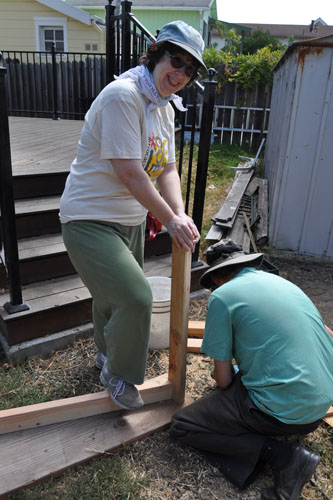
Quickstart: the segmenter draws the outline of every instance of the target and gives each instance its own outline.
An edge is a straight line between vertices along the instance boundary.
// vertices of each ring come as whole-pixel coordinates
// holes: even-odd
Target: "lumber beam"
[[[119,407],[113,403],[107,390],[100,392],[42,403],[10,409],[0,411],[0,434],[52,424],[110,412],[119,411]],[[167,373],[158,377],[148,380],[144,384],[137,386],[144,401],[145,405],[166,400],[171,399],[172,389],[171,384],[168,380]]]
[[[193,338],[189,338],[187,344],[187,352],[192,353],[200,353],[201,346],[202,344],[202,339]]]
[[[188,336],[201,337],[203,337],[205,326],[205,321],[199,321],[189,320],[188,323]]]
[[[226,198],[223,203],[223,204],[219,211],[212,217],[212,221],[222,226],[231,228],[236,217],[241,200],[250,181],[253,174],[253,170],[249,171],[241,172],[241,168],[237,173],[231,188],[228,193]]]
[[[135,411],[124,411],[73,420],[39,428],[29,429],[14,433],[0,436],[0,460],[1,466],[0,499],[7,498],[8,494],[52,477],[58,476],[70,468],[80,464],[84,464],[98,456],[110,454],[134,441],[144,438],[156,431],[166,429],[170,423],[172,415],[181,407],[171,400],[153,404]],[[185,404],[191,403],[192,399],[187,397]]]
[[[324,421],[332,427],[333,427],[333,404],[328,410],[323,418]]]
[[[185,396],[186,364],[188,325],[189,301],[191,274],[191,260],[192,254],[186,251],[182,248],[177,248],[173,242],[172,255],[171,304],[170,313],[170,336],[169,359],[169,379],[172,385],[172,399],[179,404],[183,403]]]

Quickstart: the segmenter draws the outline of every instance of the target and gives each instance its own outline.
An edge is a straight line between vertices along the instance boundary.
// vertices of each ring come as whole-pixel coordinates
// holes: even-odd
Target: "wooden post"
[[[182,249],[178,249],[174,243],[172,249],[172,272],[171,295],[170,326],[169,368],[169,377],[172,387],[172,398],[177,404],[183,404],[185,397],[186,363],[187,347],[187,338],[188,322],[191,269],[192,254]]]

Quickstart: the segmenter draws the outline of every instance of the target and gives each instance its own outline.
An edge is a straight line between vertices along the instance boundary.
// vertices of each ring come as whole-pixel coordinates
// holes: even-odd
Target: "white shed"
[[[275,68],[267,142],[264,162],[265,176],[268,180],[269,188],[269,244],[276,248],[303,254],[322,256],[333,256],[333,68],[333,36],[294,43],[289,47]]]

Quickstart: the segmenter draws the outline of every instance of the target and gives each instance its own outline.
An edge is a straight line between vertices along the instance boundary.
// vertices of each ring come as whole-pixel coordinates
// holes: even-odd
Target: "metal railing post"
[[[52,75],[53,101],[53,117],[54,121],[59,119],[58,112],[58,94],[57,73],[57,66],[55,49],[55,45],[53,42],[51,48],[52,71]]]
[[[114,79],[115,69],[115,58],[116,50],[115,45],[116,41],[115,34],[114,20],[112,19],[115,13],[115,6],[111,5],[113,0],[109,0],[109,4],[105,6],[106,14],[105,20],[106,26],[106,84],[110,83]]]
[[[20,272],[18,251],[14,199],[12,172],[10,144],[8,115],[6,87],[5,77],[7,72],[6,68],[0,66],[0,170],[0,195],[1,217],[2,230],[4,249],[4,259],[9,281],[9,285],[10,301],[4,304],[4,307],[9,314],[16,313],[30,308],[23,302],[22,297]]]
[[[122,35],[121,47],[122,45],[121,58],[121,71],[123,72],[128,70],[131,66],[131,41],[130,22],[130,18],[128,14],[131,12],[131,8],[132,2],[128,1],[129,0],[125,0],[121,2],[122,10],[122,26],[121,31]]]
[[[213,119],[217,82],[211,80],[216,72],[213,68],[208,69],[209,75],[209,80],[204,82],[204,87],[200,133],[197,167],[193,205],[193,210],[192,217],[200,233],[201,232],[203,215],[205,196],[209,157],[211,138],[213,127]],[[195,266],[198,261],[199,249],[199,244],[198,242],[192,260],[192,266]]]

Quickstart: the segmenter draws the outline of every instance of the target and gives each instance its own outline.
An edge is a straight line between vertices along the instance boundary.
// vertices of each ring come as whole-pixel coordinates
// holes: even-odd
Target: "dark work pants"
[[[218,388],[211,393],[190,405],[176,412],[172,419],[170,431],[172,437],[186,444],[203,451],[208,458],[235,484],[241,488],[247,487],[253,480],[262,465],[259,459],[266,436],[287,436],[312,432],[319,425],[320,420],[310,424],[302,425],[293,425],[285,424],[274,418],[260,411],[252,401],[241,381],[240,372],[235,378],[232,384],[225,390]]]

